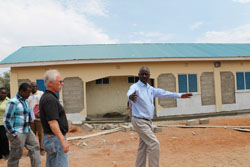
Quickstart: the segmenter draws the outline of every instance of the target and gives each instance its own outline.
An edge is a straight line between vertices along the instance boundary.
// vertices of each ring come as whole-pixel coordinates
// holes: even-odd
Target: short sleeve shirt
[[[41,121],[44,131],[45,134],[53,134],[53,133],[48,123],[50,121],[56,120],[58,122],[60,130],[64,136],[68,131],[68,124],[64,108],[63,107],[59,101],[59,100],[56,95],[52,92],[48,90],[46,90],[44,94],[42,96],[40,100],[39,106],[40,112],[40,117]]]
[[[7,97],[2,101],[0,103],[0,125],[3,125],[3,119],[5,112],[6,106],[9,100],[9,98]]]

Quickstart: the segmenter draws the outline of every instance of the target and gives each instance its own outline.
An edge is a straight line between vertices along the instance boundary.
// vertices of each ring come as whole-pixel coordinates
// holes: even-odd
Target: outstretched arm
[[[170,98],[174,99],[179,98],[189,98],[194,95],[191,93],[178,93],[166,91],[160,88],[153,88],[154,96],[154,97],[165,98]]]

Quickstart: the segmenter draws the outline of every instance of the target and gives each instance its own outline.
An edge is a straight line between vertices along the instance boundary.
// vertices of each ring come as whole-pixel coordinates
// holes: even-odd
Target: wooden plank
[[[190,126],[182,125],[156,125],[159,127],[170,127],[185,128],[237,128],[246,129],[250,129],[250,126],[229,126],[217,125],[219,126],[213,125],[208,126],[202,125],[203,126],[199,125]]]
[[[73,140],[85,139],[88,138],[97,136],[102,135],[108,134],[120,131],[121,129],[121,127],[119,127],[114,129],[108,130],[106,130],[102,132],[100,132],[93,134],[82,136],[68,137],[67,139],[68,141]]]
[[[233,130],[235,130],[243,132],[250,132],[250,129],[245,129],[237,128],[233,128]]]
[[[124,120],[92,120],[90,121],[83,121],[83,125],[85,123],[94,124],[98,124],[111,123],[124,123]]]

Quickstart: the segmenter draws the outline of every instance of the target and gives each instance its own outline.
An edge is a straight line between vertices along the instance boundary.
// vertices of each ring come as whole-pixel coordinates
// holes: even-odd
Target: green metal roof
[[[79,60],[91,60],[114,59],[134,59],[157,58],[209,58],[232,57],[250,57],[250,44],[217,44],[195,43],[155,43],[148,43],[144,44],[101,44],[79,45],[66,45],[44,46],[29,46],[23,47],[19,49],[13,53],[3,60],[2,60],[0,64],[17,63],[24,63],[41,62],[56,61]]]

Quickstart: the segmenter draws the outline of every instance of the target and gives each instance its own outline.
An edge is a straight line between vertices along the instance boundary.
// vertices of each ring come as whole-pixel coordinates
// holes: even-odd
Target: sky
[[[133,43],[250,43],[250,0],[0,0],[0,61],[23,46],[58,45],[108,44]],[[6,68],[0,68],[0,73],[10,69]]]

